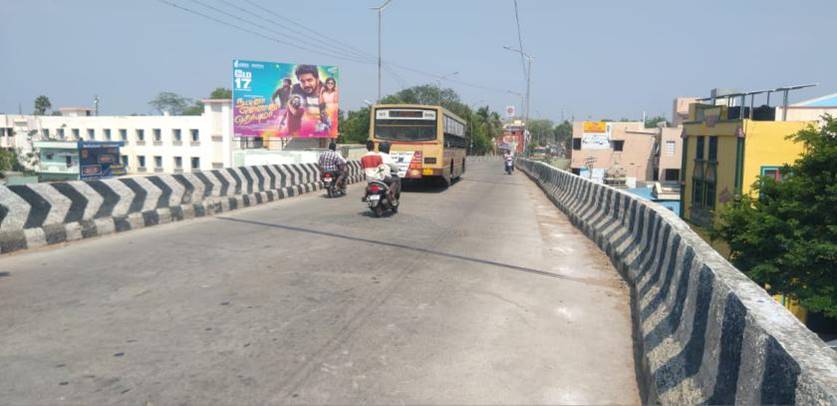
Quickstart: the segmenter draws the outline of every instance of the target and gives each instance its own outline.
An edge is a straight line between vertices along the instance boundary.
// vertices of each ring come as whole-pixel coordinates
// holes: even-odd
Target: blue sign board
[[[80,179],[84,180],[108,178],[116,176],[122,176],[127,173],[125,167],[120,161],[120,149],[125,143],[121,141],[78,141]]]

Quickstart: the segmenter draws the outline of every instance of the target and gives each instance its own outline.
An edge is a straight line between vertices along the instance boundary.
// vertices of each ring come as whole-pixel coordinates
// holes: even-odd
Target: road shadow
[[[402,179],[402,192],[407,193],[441,193],[449,189],[443,179],[438,179],[434,177],[429,178],[415,179]]]
[[[10,276],[10,272],[0,272],[0,277],[6,277]]]
[[[335,238],[352,241],[400,249],[454,259],[480,264],[493,266],[511,270],[541,276],[571,281],[587,285],[593,285],[605,287],[613,287],[609,283],[564,275],[532,268],[462,255],[437,251],[408,245],[345,235],[335,233],[279,224],[268,223],[259,221],[233,218],[227,217],[215,217],[220,220],[273,228]]]

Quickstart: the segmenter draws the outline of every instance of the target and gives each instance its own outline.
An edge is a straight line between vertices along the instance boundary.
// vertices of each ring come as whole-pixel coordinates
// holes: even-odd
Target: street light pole
[[[392,0],[386,0],[381,6],[370,8],[378,11],[378,87],[377,98],[376,102],[380,102],[381,98],[381,83],[382,59],[381,54],[382,32],[382,13],[384,9]]]
[[[526,99],[524,109],[524,123],[528,126],[529,117],[530,113],[530,100],[531,78],[531,73],[532,65],[534,58],[522,51],[522,50],[507,46],[502,47],[509,51],[518,53],[524,57],[527,61],[526,90]]]

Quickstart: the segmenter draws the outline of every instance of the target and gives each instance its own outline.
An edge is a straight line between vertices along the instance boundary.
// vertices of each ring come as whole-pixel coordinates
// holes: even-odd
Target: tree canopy
[[[46,115],[47,111],[52,109],[52,105],[50,99],[44,95],[39,95],[34,101],[34,108],[33,115]]]
[[[172,92],[161,92],[153,99],[148,103],[161,114],[167,112],[173,115],[182,115],[190,106],[193,102],[193,100],[182,96]]]
[[[837,221],[837,128],[837,120],[828,115],[822,128],[811,126],[790,136],[794,141],[805,143],[805,153],[792,164],[781,167],[782,180],[778,182],[769,177],[762,177],[756,182],[752,196],[744,196],[724,208],[721,213],[719,226],[712,234],[728,242],[731,250],[731,261],[741,270],[772,293],[786,295],[797,299],[810,310],[821,312],[831,317],[837,317]]]

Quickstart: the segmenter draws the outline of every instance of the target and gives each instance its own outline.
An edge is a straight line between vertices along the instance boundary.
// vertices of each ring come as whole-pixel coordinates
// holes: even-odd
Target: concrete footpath
[[[333,404],[337,403],[414,404],[565,404],[640,403],[635,374],[628,288],[607,259],[523,174],[504,175],[501,162],[471,162],[464,178],[447,190],[420,186],[404,194],[401,212],[389,218],[373,219],[360,199],[361,187],[353,187],[348,198],[328,199],[317,193],[211,217],[150,228],[0,257],[0,404],[182,404]]]

